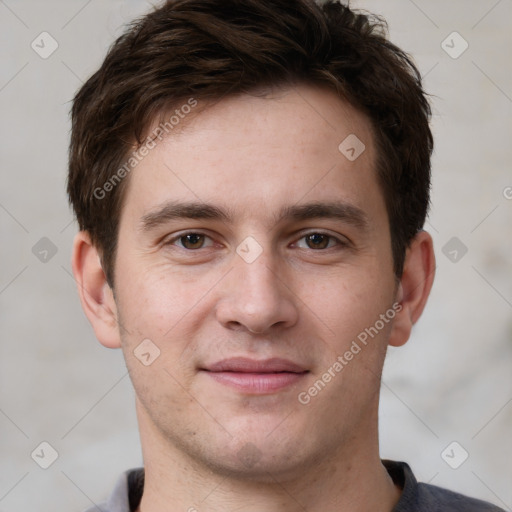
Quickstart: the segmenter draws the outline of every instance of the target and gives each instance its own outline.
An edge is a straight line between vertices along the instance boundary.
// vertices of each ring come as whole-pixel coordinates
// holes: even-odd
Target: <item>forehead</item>
[[[132,172],[123,207],[127,214],[140,217],[148,214],[155,206],[170,200],[177,200],[213,203],[227,208],[242,218],[273,217],[278,209],[307,200],[343,200],[363,209],[368,206],[383,206],[375,171],[375,148],[371,126],[367,117],[327,89],[304,85],[254,95],[245,94],[226,98],[203,109],[200,102],[196,111],[189,114],[181,112],[179,126],[156,144]],[[151,130],[155,133],[158,126],[156,120]]]

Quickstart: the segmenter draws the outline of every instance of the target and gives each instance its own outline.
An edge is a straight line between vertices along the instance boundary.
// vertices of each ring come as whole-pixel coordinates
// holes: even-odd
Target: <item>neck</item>
[[[392,511],[399,499],[401,491],[396,487],[380,460],[378,453],[378,437],[376,431],[372,443],[362,443],[352,438],[347,449],[330,457],[325,457],[313,464],[309,463],[294,474],[281,475],[268,473],[268,478],[246,476],[237,478],[232,475],[222,474],[214,468],[203,466],[177,447],[164,440],[147,417],[139,415],[139,420],[145,465],[145,481],[144,492],[138,512],[175,512],[179,511],[198,512],[240,511],[249,512],[299,512],[305,510],[321,510],[325,512],[337,512],[342,511],[361,512],[369,510]]]

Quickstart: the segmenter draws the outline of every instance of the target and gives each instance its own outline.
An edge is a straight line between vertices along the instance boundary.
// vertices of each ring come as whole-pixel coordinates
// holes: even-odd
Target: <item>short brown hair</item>
[[[132,23],[124,34],[115,41],[98,71],[92,75],[75,96],[72,109],[72,127],[67,190],[81,230],[87,230],[101,255],[103,267],[109,284],[114,285],[114,265],[119,222],[128,176],[108,188],[108,198],[98,197],[98,191],[120,170],[133,148],[141,146],[151,123],[165,111],[192,97],[201,100],[218,100],[229,94],[248,93],[262,87],[304,82],[327,86],[369,117],[374,130],[378,155],[376,169],[389,217],[395,273],[398,278],[402,274],[406,248],[414,236],[423,226],[429,206],[430,180],[430,159],[433,147],[433,138],[429,127],[430,107],[422,86],[419,72],[408,55],[386,39],[386,23],[378,17],[357,12],[333,0],[318,5],[312,0],[168,0],[159,8]]]

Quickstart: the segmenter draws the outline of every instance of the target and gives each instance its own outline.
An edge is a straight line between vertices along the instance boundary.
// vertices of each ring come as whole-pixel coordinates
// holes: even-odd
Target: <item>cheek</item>
[[[194,367],[188,364],[181,364],[182,358],[186,358],[193,346],[193,341],[188,332],[187,315],[197,300],[193,295],[176,289],[175,283],[169,279],[159,278],[150,273],[132,274],[132,278],[126,280],[120,293],[118,304],[119,319],[125,329],[122,336],[122,348],[127,367],[140,399],[148,409],[155,406],[150,402],[155,400],[166,404],[170,404],[177,410],[188,398],[179,391],[188,387],[194,376]]]
[[[375,323],[381,313],[385,313],[392,303],[394,286],[392,276],[376,266],[366,265],[359,267],[340,271],[320,280],[312,277],[310,282],[302,287],[300,294],[305,305],[304,312],[313,319],[319,320],[326,333],[342,344],[358,335],[361,331]]]
[[[201,274],[181,270],[178,272],[168,264],[157,264],[141,261],[139,262],[120,262],[120,284],[118,301],[118,313],[126,331],[123,341],[125,355],[129,356],[142,340],[149,339],[156,344],[161,351],[159,362],[165,362],[169,370],[177,366],[185,366],[181,363],[192,356],[197,347],[197,335],[203,325],[207,323],[213,311],[210,291],[214,290],[220,274],[214,271]]]
[[[198,302],[208,283],[198,279],[178,273],[168,265],[156,265],[143,259],[129,261],[120,257],[118,264],[119,277],[118,303],[125,319],[133,328],[148,337],[162,338],[167,333],[175,327]]]

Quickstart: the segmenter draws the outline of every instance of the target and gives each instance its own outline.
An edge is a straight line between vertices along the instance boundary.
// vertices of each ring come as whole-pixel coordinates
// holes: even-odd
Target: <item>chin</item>
[[[251,482],[274,484],[292,479],[303,472],[303,468],[307,465],[305,461],[300,461],[300,456],[294,455],[293,460],[289,458],[290,454],[278,453],[265,453],[255,447],[252,443],[248,442],[238,452],[234,453],[229,457],[224,456],[210,460],[208,465],[212,471],[219,475],[233,479]]]
[[[292,432],[288,431],[275,432],[271,435],[272,429],[265,429],[259,431],[245,432],[238,430],[239,434],[231,439],[227,445],[221,443],[214,448],[210,442],[208,449],[202,452],[203,461],[217,474],[234,479],[258,482],[274,483],[293,479],[312,466],[315,461],[326,457],[320,446],[317,451],[313,445],[306,445],[303,435],[297,431]]]

